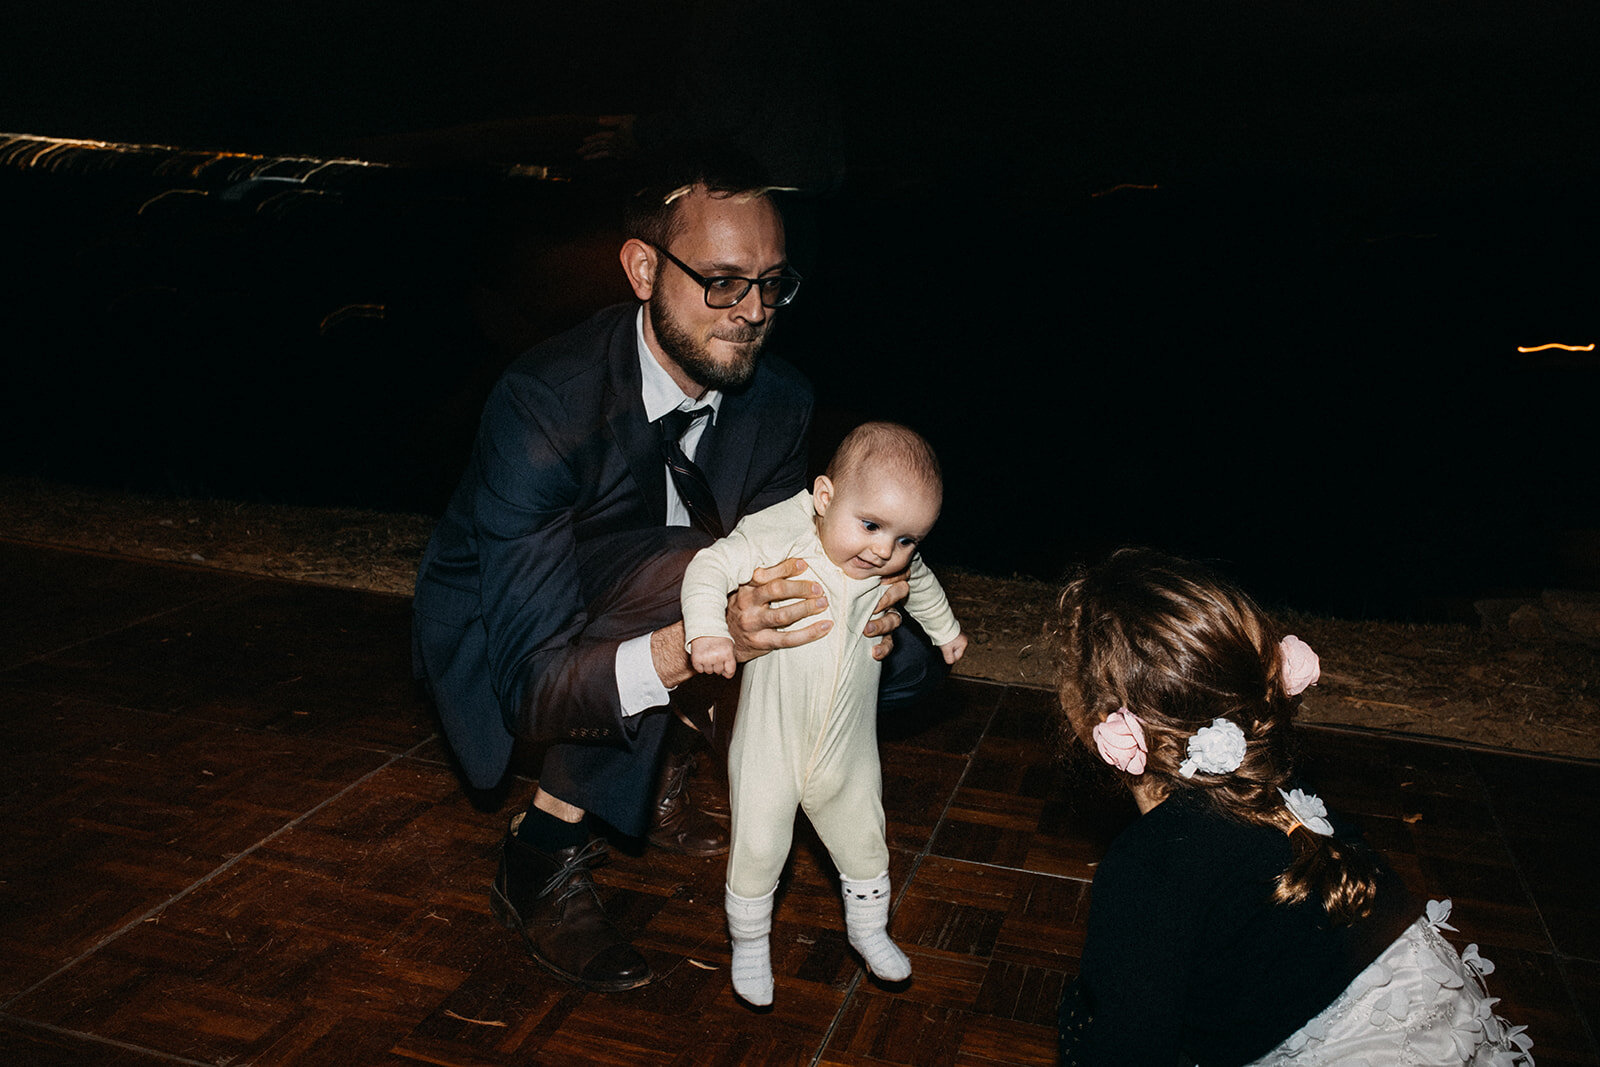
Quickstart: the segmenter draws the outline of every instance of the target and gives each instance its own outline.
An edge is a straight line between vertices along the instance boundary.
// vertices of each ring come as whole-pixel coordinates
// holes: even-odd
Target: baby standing
[[[1295,787],[1291,722],[1303,691],[1321,675],[1317,656],[1301,639],[1281,633],[1244,593],[1196,565],[1144,550],[1123,550],[1068,585],[1062,599],[1060,697],[1071,734],[1118,770],[1142,815],[1114,841],[1096,872],[1079,978],[1065,991],[1060,1012],[1061,1059],[1066,1064],[1335,1065],[1531,1065],[1531,1040],[1496,1016],[1480,977],[1491,969],[1471,945],[1462,956],[1442,938],[1450,902],[1435,901],[1422,908],[1356,836],[1335,823],[1319,799]]]
[[[686,642],[696,671],[733,676],[735,652],[724,621],[728,594],[760,568],[788,558],[804,558],[812,579],[825,586],[832,627],[822,639],[767,654],[744,665],[729,755],[732,836],[725,900],[733,948],[732,979],[736,993],[754,1005],[771,1004],[773,992],[769,937],[775,888],[791,847],[794,812],[804,809],[841,874],[848,939],[874,975],[893,982],[910,977],[910,962],[887,935],[890,888],[876,733],[878,662],[861,630],[878,605],[880,580],[909,570],[906,609],[919,620],[948,665],[958,661],[967,644],[940,585],[916,552],[940,513],[943,480],[933,450],[921,436],[895,423],[862,424],[847,436],[813,489],[747,517],[728,536],[695,556],[681,585]]]

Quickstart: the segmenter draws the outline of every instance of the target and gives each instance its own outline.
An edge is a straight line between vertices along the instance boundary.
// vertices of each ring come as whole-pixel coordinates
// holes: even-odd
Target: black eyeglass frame
[[[651,242],[647,243],[702,287],[706,306],[723,311],[738,306],[754,286],[757,290],[758,299],[765,308],[774,309],[786,306],[794,299],[803,280],[801,275],[791,267],[787,267],[779,274],[758,278],[724,275],[709,278],[700,274],[665,248]],[[723,304],[712,303],[712,286],[720,282],[743,282],[744,286],[730,302]],[[792,281],[793,287],[788,294],[775,302],[767,302],[763,288],[765,282],[780,281]]]

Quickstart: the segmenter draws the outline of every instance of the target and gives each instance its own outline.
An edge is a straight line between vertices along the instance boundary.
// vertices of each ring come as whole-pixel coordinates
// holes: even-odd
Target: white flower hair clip
[[[1287,793],[1280,789],[1280,794],[1283,798],[1287,809],[1300,825],[1317,834],[1331,837],[1335,830],[1327,818],[1328,812],[1323,802],[1316,795],[1307,793],[1297,788]]]
[[[1242,729],[1229,719],[1219,717],[1195,733],[1188,742],[1187,757],[1179,767],[1179,773],[1186,778],[1192,777],[1197,771],[1211,774],[1232,773],[1242,764],[1246,749],[1246,740]]]

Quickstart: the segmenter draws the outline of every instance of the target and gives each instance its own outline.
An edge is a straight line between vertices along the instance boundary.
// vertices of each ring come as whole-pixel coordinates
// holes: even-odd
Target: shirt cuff
[[[620,706],[624,717],[631,717],[649,709],[667,704],[669,699],[669,691],[661,682],[655,668],[651,651],[651,634],[646,634],[623,642],[618,647],[615,660],[615,669]]]

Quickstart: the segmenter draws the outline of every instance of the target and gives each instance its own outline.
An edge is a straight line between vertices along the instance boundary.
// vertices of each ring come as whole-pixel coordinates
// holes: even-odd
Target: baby
[[[687,568],[682,588],[685,637],[695,671],[731,677],[735,670],[734,647],[725,624],[726,596],[760,568],[788,558],[804,558],[811,577],[825,588],[833,627],[820,640],[767,654],[746,664],[729,754],[732,839],[725,900],[732,945],[732,981],[737,994],[755,1006],[771,1004],[774,988],[769,943],[774,892],[791,846],[795,808],[803,807],[841,874],[848,939],[874,975],[892,982],[910,978],[910,961],[887,935],[890,888],[876,728],[878,663],[862,630],[877,608],[881,579],[910,571],[906,609],[918,619],[949,665],[958,661],[967,645],[939,584],[916,553],[940,513],[943,480],[933,450],[921,436],[901,425],[873,421],[850,432],[810,491],[746,517],[729,536],[699,553]]]

